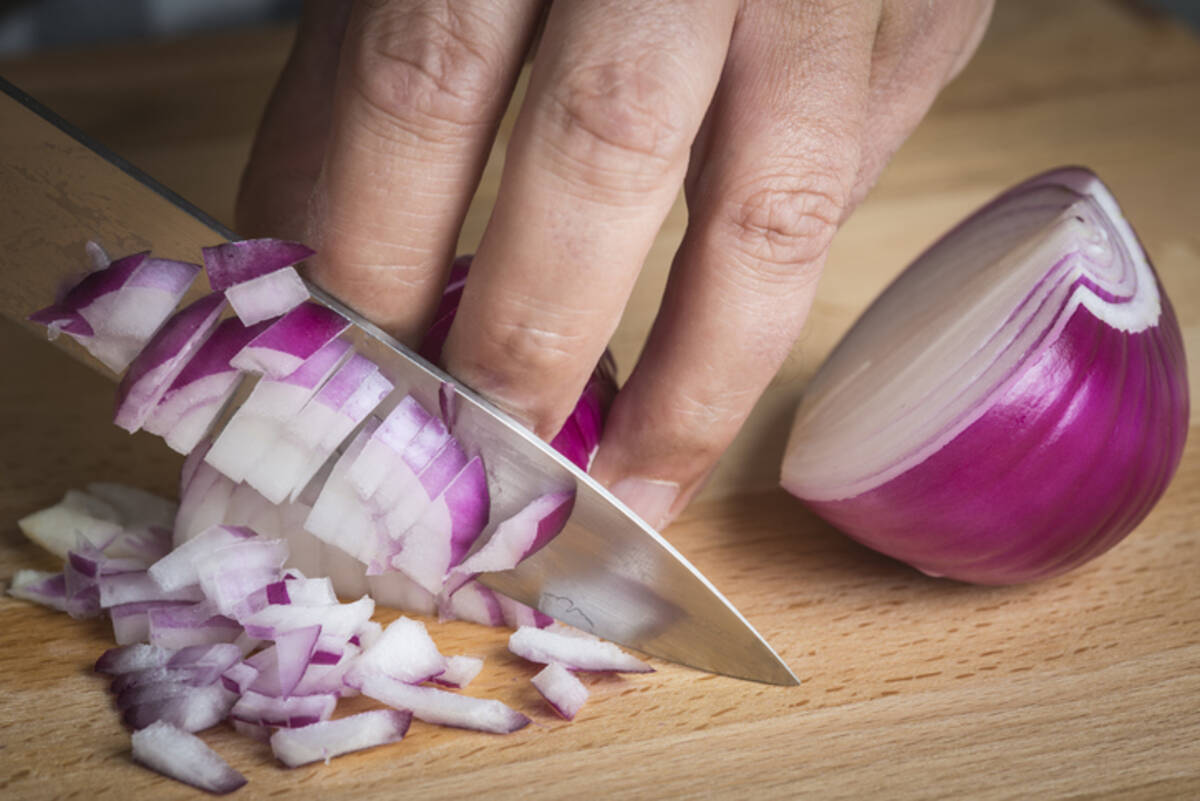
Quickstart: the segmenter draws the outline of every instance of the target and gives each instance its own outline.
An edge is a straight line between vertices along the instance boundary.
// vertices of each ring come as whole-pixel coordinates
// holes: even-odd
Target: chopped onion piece
[[[412,717],[411,712],[394,710],[372,710],[337,720],[319,722],[299,729],[281,729],[271,736],[270,742],[274,755],[287,766],[294,767],[318,761],[325,761],[344,754],[400,741],[408,730]]]
[[[200,534],[175,548],[172,552],[148,568],[149,575],[165,590],[179,589],[199,582],[201,558],[207,554],[238,542],[245,541],[256,537],[255,532],[245,527],[216,525],[206,529]]]
[[[86,487],[87,493],[94,498],[98,498],[107,503],[117,512],[119,520],[127,527],[172,527],[178,508],[177,503],[140,488],[114,482],[91,482]]]
[[[222,673],[220,679],[224,687],[240,696],[250,688],[258,678],[260,671],[252,665],[244,661],[240,661],[230,667]]]
[[[365,357],[355,354],[344,362],[295,416],[280,426],[280,435],[247,474],[245,480],[275,505],[281,503],[287,498],[297,495],[315,471],[333,452],[334,448],[371,410],[364,404],[358,404],[348,411],[357,416],[348,418],[341,412],[360,387],[369,382],[377,403],[393,385],[385,379],[371,381],[378,373],[378,366]],[[345,431],[328,450],[323,445],[326,435],[332,430]]]
[[[130,706],[123,711],[122,722],[134,729],[141,729],[160,721],[169,723],[184,731],[193,732],[207,729],[222,722],[233,706],[233,696],[217,682],[203,687],[195,687],[188,691]]]
[[[100,607],[106,609],[113,606],[143,601],[200,601],[204,597],[199,586],[195,585],[168,591],[163,589],[146,571],[140,571],[97,576]]]
[[[541,548],[562,530],[570,516],[574,501],[574,491],[548,494],[535,499],[510,518],[500,523],[486,544],[461,564],[447,582],[447,592],[452,593],[467,580],[481,573],[513,569],[524,559]]]
[[[350,322],[333,310],[321,304],[309,301],[299,305],[277,320],[245,346],[231,361],[231,365],[247,371],[261,373],[272,379],[281,379],[296,372],[302,364],[334,340],[349,328]]]
[[[364,695],[394,708],[410,710],[417,719],[434,724],[501,734],[512,733],[528,725],[530,719],[497,700],[473,698],[427,687],[415,686],[380,674],[366,676],[360,689]]]
[[[179,373],[212,332],[225,305],[224,297],[215,293],[200,298],[169,319],[131,363],[118,388],[114,423],[132,433],[140,428]]]
[[[124,257],[86,276],[54,305],[30,315],[29,320],[47,325],[51,340],[61,331],[68,333],[115,373],[124,370],[171,313],[199,272],[198,265],[150,257],[144,252]]]
[[[589,694],[585,685],[571,672],[559,663],[550,663],[531,679],[532,684],[561,717],[568,720],[573,720],[586,701]]]
[[[61,611],[67,611],[67,599],[65,578],[62,572],[53,573],[35,570],[18,570],[12,579],[7,591],[11,596],[27,600]]]
[[[241,657],[241,652],[239,648],[231,643],[217,643],[213,644],[198,645],[181,648],[172,655],[167,663],[168,668],[186,667],[203,668],[212,668],[218,671],[224,671],[240,661]]]
[[[291,694],[299,683],[307,667],[322,629],[320,625],[310,625],[278,634],[275,638],[275,649],[280,695],[287,696]]]
[[[136,643],[109,649],[103,653],[94,666],[95,672],[114,676],[135,671],[158,667],[165,667],[173,655],[169,650],[144,643]]]
[[[230,364],[230,360],[250,341],[265,329],[266,324],[247,327],[238,320],[232,318],[222,321],[174,380],[143,425],[147,431],[162,436],[175,451],[190,454],[207,434],[223,408],[239,386],[243,373]]]
[[[622,651],[612,643],[585,637],[573,636],[547,630],[525,626],[520,628],[510,636],[508,649],[514,654],[530,661],[546,664],[559,663],[570,670],[592,672],[623,672],[642,673],[655,671],[650,665]]]
[[[234,286],[294,265],[314,255],[314,251],[303,244],[279,239],[261,238],[232,242],[202,249],[203,261],[210,285],[214,291],[222,292]]]
[[[117,537],[123,529],[118,512],[107,502],[76,490],[69,490],[59,503],[21,518],[17,525],[29,539],[51,553],[63,559],[67,559],[67,553],[76,546],[77,537],[82,537],[98,548],[103,548]]]
[[[199,621],[185,609],[167,607],[153,610],[148,613],[148,639],[151,644],[170,649],[180,649],[190,646],[230,643],[237,638],[240,632],[237,622],[221,615],[209,614]]]
[[[335,709],[338,698],[334,694],[322,695],[295,696],[284,698],[271,696],[249,690],[242,694],[228,713],[232,718],[262,725],[296,728],[329,719]]]
[[[249,616],[242,621],[247,632],[252,636],[273,640],[281,633],[309,625],[320,625],[321,631],[329,636],[348,638],[369,619],[374,610],[374,600],[365,596],[352,603],[309,607],[293,605],[271,605]]]
[[[118,645],[127,645],[148,640],[150,635],[149,615],[152,610],[174,607],[187,607],[195,605],[185,602],[139,602],[112,607],[107,610],[113,627],[114,639]]]
[[[481,658],[459,655],[448,657],[444,671],[437,675],[432,677],[431,681],[440,685],[459,689],[464,688],[479,675],[485,662]]]
[[[370,498],[378,489],[391,468],[419,432],[434,419],[412,396],[405,396],[373,431],[371,435],[349,467],[349,478],[361,498]],[[440,423],[430,429],[429,437],[435,436]],[[408,466],[408,471],[414,474],[418,467]]]
[[[400,553],[391,559],[391,566],[403,572],[429,592],[438,593],[449,569],[466,554],[486,525],[490,501],[483,462],[476,456],[453,478],[443,492],[426,509],[410,529],[404,533]]]
[[[439,614],[442,619],[458,619],[490,626],[505,626],[504,612],[499,601],[499,596],[473,579],[458,587],[451,596],[439,598]]]
[[[358,646],[348,643],[343,646],[340,656],[331,664],[317,661],[314,653],[314,659],[307,667],[303,675],[293,691],[294,695],[335,694],[344,697],[357,694],[357,690],[346,683],[346,677],[361,652]]]
[[[303,281],[293,267],[287,267],[229,287],[224,293],[242,324],[251,325],[285,314],[309,298],[309,292]]]
[[[165,722],[158,722],[134,733],[132,739],[134,760],[162,774],[197,788],[218,794],[227,794],[245,785],[247,780],[197,737]]]
[[[350,672],[347,681],[354,686],[360,684],[370,675],[384,675],[408,683],[420,683],[444,672],[448,666],[446,658],[439,652],[423,623],[406,617],[400,617],[387,626],[377,641],[365,649]]]
[[[336,415],[322,433],[321,439],[310,451],[307,463],[298,474],[293,484],[292,499],[297,499],[300,493],[338,448],[394,388],[393,384],[378,371],[368,377],[337,411]]]

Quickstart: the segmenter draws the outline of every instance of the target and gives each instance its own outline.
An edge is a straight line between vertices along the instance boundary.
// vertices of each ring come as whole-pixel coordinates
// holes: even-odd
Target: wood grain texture
[[[1038,170],[1063,162],[1086,162],[1111,184],[1147,244],[1177,309],[1193,355],[1200,346],[1200,43],[1184,29],[1113,3],[1009,1],[1001,5],[979,57],[947,92],[839,238],[806,334],[702,500],[666,534],[762,631],[804,681],[797,689],[765,687],[662,664],[652,676],[591,679],[592,698],[573,725],[558,722],[527,683],[535,671],[504,652],[505,633],[466,624],[436,626],[434,635],[445,652],[487,656],[486,669],[470,693],[497,697],[533,716],[535,725],[506,738],[416,724],[402,744],[292,771],[276,766],[265,748],[218,727],[204,738],[252,780],[236,797],[419,798],[717,798],[1192,799],[1200,797],[1200,449],[1195,430],[1179,473],[1161,504],[1124,544],[1073,574],[1025,588],[976,588],[928,578],[850,542],[779,491],[754,492],[774,482],[781,430],[804,380],[869,299],[926,243],[992,193]],[[272,76],[288,46],[288,30],[239,34],[167,47],[139,46],[0,65],[0,71],[218,217],[229,220],[238,167]],[[201,794],[130,765],[128,739],[90,665],[111,640],[104,623],[80,622],[3,597],[0,601],[0,798],[196,798]],[[110,478],[173,493],[180,459],[147,435],[128,436],[110,424],[112,385],[16,327],[0,321],[0,436],[0,581],[20,567],[49,566],[48,559],[22,540],[13,521],[91,479]],[[681,206],[670,216],[614,343],[627,371],[649,324],[686,216]],[[462,237],[467,250],[483,230],[501,159],[497,150]]]

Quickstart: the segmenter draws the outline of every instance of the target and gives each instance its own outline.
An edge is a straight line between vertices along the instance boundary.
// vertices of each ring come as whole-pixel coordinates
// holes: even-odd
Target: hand
[[[440,295],[462,222],[535,31],[544,22],[528,87],[508,148],[499,192],[444,354],[446,368],[549,439],[561,425],[614,330],[656,233],[683,185],[691,217],[658,316],[637,366],[615,401],[592,473],[658,527],[683,508],[734,436],[802,330],[832,236],[945,85],[966,62],[986,28],[991,0],[558,0],[544,16],[539,0],[311,0],[259,133],[238,200],[241,233],[301,238],[319,251],[312,278],[409,343],[418,342]]]

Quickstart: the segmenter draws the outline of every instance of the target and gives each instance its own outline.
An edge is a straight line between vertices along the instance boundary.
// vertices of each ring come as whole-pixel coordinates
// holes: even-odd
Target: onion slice
[[[559,663],[550,663],[530,680],[532,684],[558,714],[566,720],[573,720],[586,701],[589,694],[585,685],[570,671]]]
[[[132,362],[118,387],[114,423],[132,433],[137,431],[151,414],[163,395],[194,354],[212,332],[225,305],[225,300],[221,295],[214,293],[201,298],[170,318]]]
[[[261,373],[271,378],[280,379],[297,371],[302,364],[348,329],[351,323],[335,311],[321,304],[309,301],[299,305],[272,323],[241,350],[231,361],[232,366],[251,372]]]
[[[364,678],[361,690],[364,695],[394,708],[410,710],[414,717],[429,723],[501,734],[512,733],[529,724],[530,718],[493,699],[482,699],[460,695],[432,688],[411,685],[377,673]]]
[[[229,287],[224,293],[239,320],[248,326],[285,314],[309,298],[309,291],[295,269],[290,266]]]
[[[411,712],[394,710],[372,710],[336,720],[320,722],[302,728],[280,729],[271,736],[270,743],[274,755],[289,768],[319,761],[328,761],[333,757],[402,740],[413,718]]]
[[[512,653],[530,661],[546,664],[559,663],[570,670],[592,672],[622,672],[637,673],[654,672],[653,668],[635,657],[623,652],[614,644],[588,637],[562,633],[523,625],[510,636],[508,648]]]
[[[1178,464],[1189,424],[1186,370],[1178,321],[1148,260],[1107,187],[1087,169],[1065,168],[1036,177],[1002,195],[963,222],[917,259],[868,309],[812,379],[797,413],[782,471],[783,486],[858,541],[932,574],[986,584],[1023,582],[1060,574],[1108,550],[1133,529],[1161,496]]]
[[[95,357],[115,372],[123,371],[170,315],[201,269],[193,264],[150,257],[147,251],[116,260],[87,275],[52,306],[30,315],[29,320],[47,325],[51,340],[61,331],[69,334],[78,341]]]
[[[167,723],[157,722],[133,734],[132,741],[134,760],[162,774],[203,790],[218,794],[227,794],[245,785],[247,780],[197,737]]]

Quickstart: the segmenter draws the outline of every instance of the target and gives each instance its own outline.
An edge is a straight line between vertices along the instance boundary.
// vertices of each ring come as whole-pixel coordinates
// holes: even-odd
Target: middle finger
[[[496,203],[444,351],[447,369],[548,438],[562,423],[615,328],[648,251],[677,194],[687,163],[688,152],[718,82],[737,9],[731,0],[675,0],[646,4],[620,0],[553,4],[533,67],[527,96],[514,130]]]

